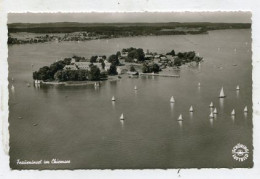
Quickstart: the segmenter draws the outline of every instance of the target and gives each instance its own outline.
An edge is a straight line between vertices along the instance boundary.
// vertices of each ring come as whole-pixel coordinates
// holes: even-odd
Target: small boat
[[[218,48],[218,51],[220,51],[220,48]]]
[[[33,126],[37,126],[39,124],[34,123]]]
[[[182,115],[181,113],[178,119],[178,121],[182,121],[183,120]]]
[[[14,88],[14,84],[13,86],[12,84],[11,89],[14,90],[15,86]]]
[[[170,98],[170,102],[172,103],[175,103],[175,100],[173,96]]]
[[[120,117],[120,120],[124,120],[124,117],[123,112]]]
[[[14,78],[11,78],[12,81],[14,81]]]
[[[215,107],[214,106],[212,101],[209,106],[211,108]]]
[[[247,106],[245,106],[244,111],[246,114],[248,111],[248,110]]]
[[[213,114],[217,114],[218,113],[216,108],[214,108]]]
[[[240,90],[239,84],[238,86],[237,84],[236,90]]]
[[[199,81],[198,86],[199,88],[201,85]]]
[[[115,101],[116,100],[114,96],[112,97],[112,101]]]
[[[222,86],[220,93],[219,98],[225,98],[226,97],[224,93],[223,87]]]
[[[30,87],[30,83],[27,83],[27,87]]]
[[[231,113],[232,116],[236,115],[235,114],[235,110],[233,109]]]
[[[214,118],[214,116],[212,112],[211,112],[209,116],[210,118]]]
[[[136,87],[135,85],[134,90],[137,90],[137,86]]]
[[[238,50],[235,48],[234,51],[235,52]]]
[[[193,106],[191,106],[189,110],[189,112],[194,112]]]
[[[22,119],[23,118],[19,116],[18,119]]]

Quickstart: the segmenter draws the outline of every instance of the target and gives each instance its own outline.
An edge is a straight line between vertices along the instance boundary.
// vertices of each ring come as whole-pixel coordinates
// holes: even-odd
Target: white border
[[[260,67],[259,63],[260,51],[260,21],[260,1],[258,0],[170,0],[96,0],[20,0],[0,0],[0,87],[0,97],[1,101],[0,106],[1,113],[0,114],[1,118],[0,127],[1,132],[0,139],[0,178],[51,178],[63,176],[61,178],[137,178],[185,178],[258,178],[260,175],[260,124],[259,114],[260,82]],[[254,111],[253,116],[254,132],[253,136],[254,150],[254,167],[251,169],[191,169],[181,170],[179,175],[175,169],[167,170],[117,170],[113,171],[109,170],[99,170],[53,171],[11,171],[9,168],[9,156],[4,152],[8,151],[8,146],[6,142],[8,142],[8,121],[8,100],[7,77],[8,73],[7,58],[7,29],[6,25],[8,12],[94,12],[142,12],[146,11],[159,12],[182,11],[237,11],[239,10],[252,12],[252,32],[253,44],[252,48],[253,52],[253,109]]]

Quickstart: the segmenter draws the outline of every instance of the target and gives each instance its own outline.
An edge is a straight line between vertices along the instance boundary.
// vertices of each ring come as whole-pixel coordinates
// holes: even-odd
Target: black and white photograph
[[[39,170],[78,169],[160,169],[209,168],[253,168],[253,160],[252,81],[252,59],[251,12],[233,11],[227,12],[176,12],[108,13],[8,13],[8,56],[9,124],[10,168],[14,170],[22,170],[35,169]]]

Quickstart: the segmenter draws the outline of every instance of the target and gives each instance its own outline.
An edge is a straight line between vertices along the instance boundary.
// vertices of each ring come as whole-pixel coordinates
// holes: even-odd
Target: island
[[[111,54],[108,58],[104,55],[99,56],[97,55],[90,58],[81,57],[75,55],[69,58],[65,58],[61,60],[55,62],[49,66],[45,66],[41,67],[38,71],[33,72],[33,78],[36,84],[40,83],[51,84],[71,84],[75,85],[84,83],[85,84],[95,84],[97,82],[117,77],[118,78],[123,74],[127,74],[131,77],[150,73],[154,74],[158,74],[166,68],[168,67],[173,68],[178,68],[182,65],[188,63],[194,63],[198,64],[204,59],[194,52],[196,51],[182,52],[175,53],[175,50],[171,50],[171,51],[164,54],[159,54],[155,52],[150,52],[148,49],[145,53],[142,48],[137,48],[132,47],[128,48],[125,48],[120,51],[116,52],[115,54]]]

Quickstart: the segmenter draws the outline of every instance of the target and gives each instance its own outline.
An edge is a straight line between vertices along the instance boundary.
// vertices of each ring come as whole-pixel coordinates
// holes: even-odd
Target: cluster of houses
[[[90,70],[90,66],[93,65],[97,66],[100,70],[101,72],[105,72],[109,70],[111,65],[111,63],[106,60],[103,56],[98,56],[96,61],[98,62],[91,63],[90,61],[81,61],[77,62],[73,57],[70,64],[65,66],[63,69],[64,70]],[[118,74],[122,74],[122,68],[119,66],[118,65],[117,70]],[[104,62],[103,64],[100,62],[101,58]]]
[[[145,54],[145,61],[148,65],[149,64],[155,63],[159,65],[161,69],[167,68],[165,67],[167,66],[171,66],[173,65],[176,58],[178,58],[178,56],[175,56],[163,54],[150,53],[148,49],[147,52]],[[119,58],[120,64],[124,64],[126,59],[128,55],[128,52],[121,52],[121,57]],[[133,59],[134,62],[137,63],[138,63],[138,61],[137,59]]]

